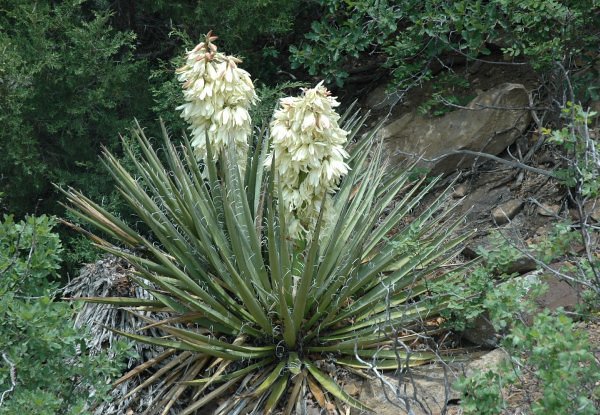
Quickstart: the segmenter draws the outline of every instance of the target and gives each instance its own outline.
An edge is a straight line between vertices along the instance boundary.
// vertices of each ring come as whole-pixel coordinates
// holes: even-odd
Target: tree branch
[[[443,159],[449,156],[463,154],[486,158],[508,166],[525,170],[552,178],[558,178],[554,172],[530,166],[515,160],[512,161],[503,159],[494,155],[486,153],[469,150],[453,150],[434,158],[429,159],[415,154],[398,151],[398,154],[402,154],[402,155],[420,159],[427,162],[435,162]]]
[[[12,393],[14,390],[16,386],[17,382],[17,371],[16,366],[8,357],[6,353],[2,353],[2,356],[5,362],[9,365],[10,371],[10,378],[11,384],[10,388],[3,392],[0,396],[0,405],[1,407],[7,394]]]

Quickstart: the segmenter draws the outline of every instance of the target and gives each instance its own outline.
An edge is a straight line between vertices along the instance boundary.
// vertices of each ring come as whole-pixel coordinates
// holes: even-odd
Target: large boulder
[[[375,110],[379,110],[388,109],[392,107],[397,104],[400,100],[401,94],[397,92],[387,92],[387,84],[383,84],[378,86],[366,96],[364,103],[366,107]]]
[[[522,84],[505,83],[479,95],[464,109],[459,109],[437,118],[423,117],[414,110],[393,121],[380,130],[379,135],[383,140],[389,153],[398,161],[411,157],[422,157],[421,166],[432,169],[434,173],[447,173],[470,166],[475,161],[475,156],[466,154],[455,154],[456,150],[467,150],[497,155],[513,143],[525,130],[530,123],[531,117],[528,107],[529,103],[528,93]]]

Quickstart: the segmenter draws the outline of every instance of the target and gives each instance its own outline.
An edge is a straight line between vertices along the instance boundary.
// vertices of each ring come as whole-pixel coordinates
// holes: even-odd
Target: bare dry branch
[[[14,391],[16,387],[17,383],[17,369],[15,364],[8,358],[7,354],[3,352],[2,355],[3,360],[9,365],[10,371],[10,378],[11,384],[10,388],[4,391],[0,396],[0,406],[2,406],[6,396]]]

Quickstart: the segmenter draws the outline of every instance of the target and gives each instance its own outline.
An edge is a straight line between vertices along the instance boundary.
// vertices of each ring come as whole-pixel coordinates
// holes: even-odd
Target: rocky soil
[[[446,177],[439,191],[450,183],[454,183],[454,198],[464,200],[460,208],[467,218],[465,227],[476,230],[474,238],[463,251],[464,260],[477,257],[477,247],[491,247],[490,233],[500,231],[506,242],[523,250],[523,256],[512,263],[507,273],[517,273],[521,278],[540,277],[550,288],[537,300],[540,310],[562,307],[572,313],[581,302],[581,287],[549,270],[540,270],[534,258],[529,256],[527,247],[545,239],[555,223],[578,220],[578,213],[567,196],[567,190],[551,175],[561,164],[560,156],[548,146],[544,145],[529,111],[531,88],[535,81],[532,73],[523,68],[511,72],[483,64],[475,68],[463,68],[463,75],[479,88],[469,91],[476,96],[467,104],[439,117],[423,116],[417,110],[431,91],[431,84],[412,91],[402,105],[398,103],[398,95],[386,93],[384,87],[378,86],[362,100],[385,123],[379,135],[392,158],[392,167],[418,159],[418,165]],[[393,378],[349,381],[349,391],[376,407],[379,414],[461,414],[460,395],[451,387],[457,376],[479,369],[492,370],[507,356],[497,345],[498,335],[485,318],[479,318],[470,329],[456,335],[450,347],[457,345],[465,347],[464,352],[437,364],[413,370],[411,374]],[[525,375],[518,384],[503,391],[509,407],[505,414],[527,414],[532,400],[540,395],[540,387],[534,377]],[[577,323],[588,335],[596,356],[600,360],[600,322],[591,320]],[[598,223],[600,219],[600,202],[588,205],[591,220]],[[597,231],[590,242],[594,254],[600,256]],[[557,270],[567,263],[557,261],[551,268]],[[572,248],[583,256],[583,245]],[[383,392],[386,381],[389,385],[386,397]],[[591,134],[598,134],[598,124]],[[571,265],[578,259],[570,257]]]

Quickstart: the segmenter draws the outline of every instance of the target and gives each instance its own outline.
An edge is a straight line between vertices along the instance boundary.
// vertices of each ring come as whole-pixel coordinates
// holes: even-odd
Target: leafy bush
[[[346,404],[357,408],[370,409],[340,388],[330,367],[395,369],[428,362],[436,356],[426,352],[393,350],[398,341],[416,341],[429,320],[446,307],[446,298],[429,294],[429,284],[449,277],[442,267],[469,235],[452,236],[463,218],[453,218],[444,193],[406,226],[403,221],[436,182],[422,187],[424,180],[410,181],[410,172],[385,173],[382,150],[373,143],[374,130],[360,142],[352,142],[364,119],[348,111],[342,119],[332,110],[337,104],[322,85],[304,91],[301,97],[283,98],[272,122],[270,135],[247,136],[248,107],[253,98],[246,72],[237,68],[237,59],[216,52],[210,35],[190,53],[179,75],[185,89],[186,104],[181,107],[192,128],[192,140],[179,147],[171,143],[165,132],[164,149],[154,150],[140,128],[136,135],[142,151],[131,170],[126,169],[113,154],[105,153],[105,162],[126,201],[153,232],[147,238],[76,190],[66,191],[73,213],[98,231],[92,238],[99,247],[129,261],[141,276],[161,288],[151,290],[154,300],[111,298],[92,300],[124,306],[143,306],[145,310],[169,312],[173,317],[160,321],[148,318],[149,326],[160,328],[168,337],[154,337],[138,333],[121,333],[129,338],[178,351],[176,361],[165,371],[155,394],[155,412],[166,410],[186,393],[194,398],[182,414],[189,414],[229,394],[216,412],[224,414],[249,410],[271,414],[282,400],[287,414],[304,404],[308,389],[322,406]],[[247,158],[239,160],[238,156],[246,148]],[[159,382],[160,374],[148,382]]]
[[[576,224],[563,224],[556,229],[561,232],[563,238],[553,238],[551,242],[540,245],[550,250],[558,248],[566,251],[565,246],[572,242],[579,243],[583,248],[582,258],[576,258],[577,265],[566,272],[575,275],[574,280],[586,288],[585,299],[592,309],[597,308],[600,303],[600,262],[597,255],[594,239],[597,231],[592,222],[593,211],[597,208],[598,198],[600,194],[600,156],[597,137],[594,137],[590,130],[591,120],[598,115],[594,112],[584,110],[581,105],[568,101],[562,111],[565,126],[552,130],[544,128],[543,133],[547,135],[550,144],[555,145],[563,162],[561,168],[556,168],[556,176],[567,189],[568,200],[576,213]]]
[[[518,274],[507,274],[516,261],[528,254],[538,262],[538,270],[548,273],[554,273],[557,279],[565,278],[582,289],[586,303],[580,311],[585,312],[593,311],[597,308],[599,287],[594,272],[597,261],[589,262],[573,249],[582,243],[582,234],[572,223],[558,222],[552,226],[544,238],[534,243],[529,242],[523,250],[519,250],[499,234],[491,234],[489,248],[478,247],[479,260],[470,273],[449,283],[443,281],[433,286],[434,292],[449,296],[448,307],[441,313],[446,319],[446,326],[461,332],[482,315],[490,320],[497,330],[504,331],[511,328],[511,324],[516,320],[537,310],[532,302],[547,288],[536,276],[515,278]],[[548,266],[557,261],[565,262],[561,269],[554,269]],[[574,264],[569,266],[569,260]]]
[[[461,407],[465,414],[488,415],[497,415],[502,413],[502,410],[506,408],[506,402],[503,398],[502,389],[505,385],[509,384],[511,379],[507,379],[506,373],[501,374],[490,371],[482,371],[466,378],[462,378],[457,382],[456,386],[463,394],[461,401]]]
[[[587,200],[594,199],[600,195],[600,157],[598,153],[598,141],[590,136],[589,126],[593,118],[597,116],[597,113],[585,111],[582,106],[567,101],[567,106],[562,111],[562,115],[566,122],[563,128],[553,130],[547,129],[543,131],[549,136],[549,143],[554,144],[563,150],[562,152],[568,161],[566,167],[557,171],[557,177],[567,186],[576,190],[579,196]]]
[[[506,328],[506,322],[512,320],[514,316],[526,310],[529,303],[525,297],[536,285],[524,280],[513,280],[514,274],[508,274],[509,268],[522,254],[514,247],[507,243],[500,235],[492,234],[490,238],[490,248],[478,247],[479,258],[469,274],[461,274],[455,279],[448,282],[443,281],[433,285],[433,291],[448,297],[448,304],[442,315],[446,320],[447,327],[460,331],[465,329],[484,313],[491,314],[499,318],[493,319],[499,330]]]
[[[4,2],[0,11],[0,88],[0,122],[3,127],[0,133],[0,185],[4,188],[6,209],[20,216],[35,212],[57,212],[55,195],[51,183],[72,184],[87,188],[90,193],[107,196],[113,185],[105,181],[97,159],[101,145],[115,149],[118,134],[129,126],[135,113],[141,113],[148,100],[144,84],[145,62],[132,60],[135,37],[131,32],[120,32],[110,27],[108,11],[93,9],[88,2],[80,0],[68,0],[57,2],[41,2],[33,0]]]
[[[600,397],[600,390],[597,383],[600,379],[600,366],[595,358],[585,334],[575,329],[572,320],[559,311],[558,315],[554,316],[547,312],[537,315],[531,327],[517,325],[507,340],[508,346],[513,348],[516,353],[524,353],[527,359],[526,364],[534,368],[533,372],[540,381],[543,389],[543,397],[532,405],[533,414],[561,413],[584,414],[596,414],[599,408],[594,404]]]
[[[477,267],[472,275],[476,278],[465,283],[466,289],[462,294],[472,299],[458,306],[449,303],[454,316],[459,316],[458,322],[468,321],[470,316],[486,311],[493,326],[506,334],[500,344],[511,359],[492,371],[483,371],[458,380],[457,387],[464,393],[460,405],[466,414],[501,414],[512,407],[506,395],[516,388],[527,397],[531,414],[598,414],[600,367],[586,336],[561,309],[552,313],[547,310],[539,313],[534,301],[546,287],[535,279],[517,278],[496,284],[494,272],[502,272],[504,266],[521,255],[515,248],[504,244],[503,248],[482,252],[486,266]],[[559,259],[571,258],[577,265],[570,266],[566,265],[556,271],[556,278],[567,278],[572,282],[586,288],[590,302],[596,301],[595,283],[593,269],[586,260],[573,252],[573,244],[581,241],[581,234],[568,223],[557,223],[546,238],[535,244],[529,244],[528,249],[547,273],[553,270],[545,266]],[[453,296],[459,295],[461,288],[450,289]],[[482,290],[482,294],[477,295],[477,290]]]
[[[560,309],[557,315],[551,315],[548,311],[538,314],[530,326],[516,323],[503,343],[512,359],[495,373],[489,371],[476,374],[459,382],[458,387],[465,393],[462,406],[466,414],[499,414],[507,407],[501,393],[502,388],[517,382],[526,373],[539,384],[541,395],[531,400],[530,409],[532,414],[597,414],[599,409],[598,404],[600,397],[600,366],[591,348],[585,333],[576,329],[572,321]]]
[[[321,18],[313,22],[304,43],[290,47],[293,66],[306,68],[311,74],[323,76],[341,86],[361,61],[374,56],[392,73],[394,86],[402,91],[417,85],[431,76],[433,67],[450,56],[474,59],[491,53],[490,44],[502,45],[505,55],[516,58],[523,57],[537,69],[548,69],[553,62],[569,62],[574,55],[588,61],[595,59],[599,33],[588,28],[599,26],[598,14],[593,12],[597,6],[597,0],[550,1],[530,0],[511,1],[505,0],[480,1],[412,0],[403,2],[372,0],[345,2],[334,0],[320,0]]]
[[[3,293],[10,292],[22,293],[32,296],[41,296],[49,293],[53,285],[51,281],[56,275],[61,260],[62,248],[58,235],[52,232],[55,220],[44,216],[38,217],[28,217],[23,221],[15,223],[12,216],[5,216],[0,228],[0,270],[2,270],[2,277],[1,284]]]
[[[91,356],[86,353],[86,334],[75,329],[71,320],[74,310],[70,304],[52,300],[58,286],[52,282],[60,265],[61,245],[57,234],[51,232],[56,220],[45,216],[28,218],[15,224],[11,216],[5,216],[0,225],[0,314],[2,318],[0,323],[0,388],[2,395],[0,414],[12,414],[21,413],[47,415],[62,414],[84,414],[91,404],[103,398],[110,388],[107,380],[119,372],[118,360],[125,350],[124,344],[118,345],[116,363],[105,355]]]

